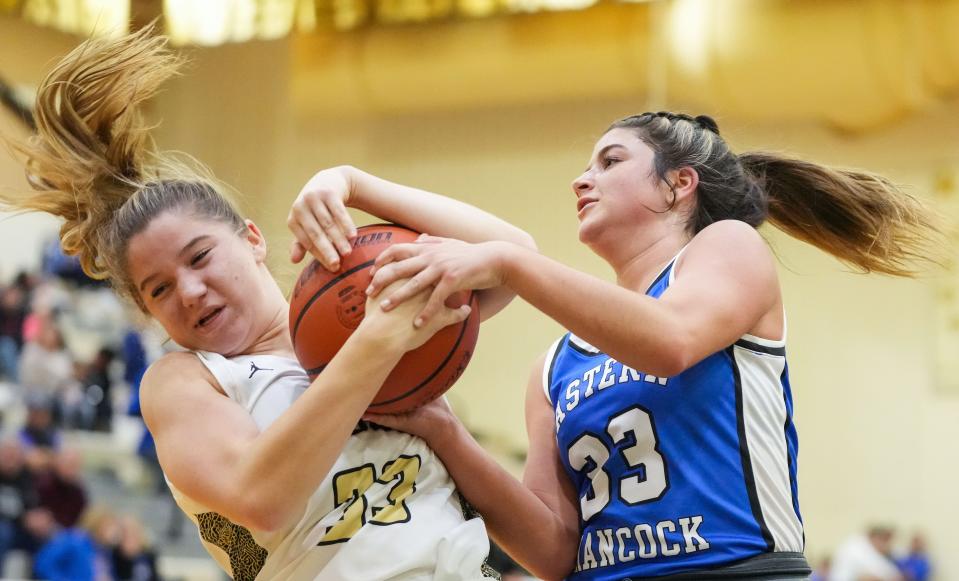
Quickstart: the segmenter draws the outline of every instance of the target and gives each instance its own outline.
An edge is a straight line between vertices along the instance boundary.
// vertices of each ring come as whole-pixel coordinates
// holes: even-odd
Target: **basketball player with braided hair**
[[[525,396],[529,451],[523,485],[511,478],[482,451],[441,401],[406,415],[377,417],[375,421],[423,436],[444,461],[465,496],[483,516],[492,537],[532,573],[546,579],[598,580],[647,579],[806,579],[811,572],[803,555],[804,533],[797,497],[797,438],[786,357],[786,319],[773,255],[755,228],[767,220],[790,235],[814,245],[862,271],[909,277],[939,238],[935,214],[879,176],[855,171],[842,171],[768,153],[733,154],[712,119],[661,112],[631,116],[613,123],[597,142],[585,172],[572,182],[581,241],[614,268],[616,283],[604,281],[505,242],[471,244],[434,237],[390,248],[379,258],[370,292],[387,310],[434,284],[433,296],[416,321],[426,325],[447,296],[458,290],[506,287],[568,329],[535,364]],[[399,278],[409,279],[401,288],[382,289]]]
[[[142,410],[176,501],[198,527],[205,549],[236,580],[473,579],[484,577],[488,540],[482,520],[468,517],[446,469],[420,438],[368,425],[359,419],[402,354],[426,341],[438,329],[466,318],[470,308],[444,309],[427,325],[413,326],[413,317],[426,302],[425,292],[403,308],[387,312],[370,303],[364,320],[324,371],[312,384],[294,357],[288,325],[288,304],[265,264],[266,241],[254,222],[242,219],[215,182],[196,167],[156,151],[137,109],[179,70],[180,61],[148,27],[118,40],[87,40],[55,66],[39,87],[36,110],[38,134],[20,148],[34,192],[4,196],[7,207],[46,212],[63,218],[60,241],[92,277],[106,278],[159,324],[184,351],[167,354],[150,367],[141,383]],[[319,172],[296,200],[289,221],[297,237],[291,256],[298,261],[309,252],[334,269],[340,253],[348,253],[355,228],[345,209],[346,202],[386,219],[476,242],[497,239],[532,247],[527,234],[486,213],[449,199],[386,182],[348,167]],[[508,303],[513,293],[505,288],[479,296],[485,318]]]

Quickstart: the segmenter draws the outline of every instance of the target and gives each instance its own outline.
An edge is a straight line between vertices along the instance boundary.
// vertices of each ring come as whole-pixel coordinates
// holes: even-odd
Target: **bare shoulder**
[[[221,396],[216,381],[195,354],[188,352],[171,352],[161,357],[149,366],[142,379],[140,396],[144,418],[148,425],[171,411],[182,410],[185,403],[198,396],[211,395]]]
[[[527,385],[527,393],[538,393],[540,397],[544,397],[546,386],[546,376],[549,371],[546,366],[550,364],[548,358],[553,348],[551,345],[550,349],[540,354],[534,361],[531,367]]]
[[[155,381],[175,378],[184,372],[195,371],[205,368],[194,353],[183,351],[177,351],[165,354],[151,364],[148,368],[144,377],[145,379],[149,378]]]
[[[775,276],[775,263],[769,246],[757,230],[744,222],[737,220],[722,220],[708,226],[694,236],[683,255],[678,267],[681,268],[686,263],[707,261],[728,268],[735,268],[739,271],[762,273]]]
[[[531,382],[535,380],[539,380],[541,378],[546,361],[548,351],[540,354],[534,361],[531,368],[531,373],[530,378]]]
[[[536,408],[544,406],[551,410],[552,405],[547,390],[546,377],[549,370],[545,367],[548,365],[547,357],[549,353],[548,351],[539,355],[533,362],[528,379],[526,393],[526,401],[527,413],[529,413],[531,404],[533,408]]]
[[[240,509],[243,495],[236,493],[234,487],[237,465],[259,434],[259,429],[247,410],[222,393],[214,377],[196,355],[190,351],[166,354],[150,366],[141,383],[141,407],[144,419],[155,441],[158,456],[166,477],[180,492],[227,517]]]
[[[730,219],[714,222],[696,234],[690,244],[690,248],[701,245],[713,245],[717,244],[734,246],[738,248],[745,248],[758,247],[768,251],[768,245],[756,229],[743,221]]]
[[[153,394],[154,392],[163,391],[181,384],[193,377],[201,377],[212,380],[212,376],[196,355],[190,352],[172,352],[164,355],[150,365],[144,375],[142,385],[145,395]]]

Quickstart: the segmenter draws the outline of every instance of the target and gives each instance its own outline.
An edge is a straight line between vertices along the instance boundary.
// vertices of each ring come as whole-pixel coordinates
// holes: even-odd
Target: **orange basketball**
[[[320,374],[361,321],[365,313],[366,289],[371,281],[370,269],[378,255],[392,244],[415,242],[419,233],[396,225],[379,224],[359,228],[350,255],[341,258],[341,268],[332,274],[314,259],[300,274],[291,297],[289,319],[293,344],[298,361],[313,379]],[[449,298],[447,305],[454,308],[469,302],[472,309],[470,316],[463,322],[442,329],[423,345],[405,355],[390,374],[368,409],[376,413],[398,413],[411,410],[438,397],[450,388],[460,376],[469,362],[478,337],[479,313],[475,294],[464,291]]]

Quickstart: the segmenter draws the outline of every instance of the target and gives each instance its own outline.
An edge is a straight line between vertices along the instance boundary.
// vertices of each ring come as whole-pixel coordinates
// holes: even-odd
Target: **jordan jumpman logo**
[[[251,361],[250,364],[251,367],[251,371],[249,377],[247,377],[251,379],[256,372],[259,371],[272,371],[273,369],[266,368],[262,368],[258,367],[255,363]]]

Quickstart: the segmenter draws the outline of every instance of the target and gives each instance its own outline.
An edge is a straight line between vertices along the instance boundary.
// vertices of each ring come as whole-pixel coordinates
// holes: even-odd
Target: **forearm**
[[[352,167],[343,167],[351,184],[349,202],[350,206],[374,215],[435,236],[454,238],[473,243],[497,240],[508,241],[527,248],[536,248],[532,237],[524,231],[493,215],[473,206],[448,197],[391,182]]]
[[[576,270],[537,253],[513,246],[499,245],[505,250],[501,253],[505,285],[533,306],[591,344],[627,365],[657,375],[670,376],[683,370],[690,364],[682,326],[674,316],[650,297]]]
[[[536,576],[545,579],[562,578],[573,569],[579,538],[576,523],[566,523],[550,505],[550,499],[541,497],[507,472],[477,443],[463,426],[457,422],[449,427],[443,436],[431,439],[431,447],[444,463],[460,492],[483,517],[491,537],[514,559]]]
[[[457,239],[472,243],[492,241],[505,241],[532,250],[537,250],[532,237],[524,231],[493,215],[473,206],[448,197],[387,181],[352,167],[345,167],[351,186],[350,205],[373,215],[431,235]],[[506,306],[516,295],[507,287],[496,287],[479,291],[481,317],[485,320]]]
[[[363,341],[355,332],[323,372],[288,410],[251,442],[249,450],[242,456],[236,481],[242,489],[241,495],[250,499],[254,507],[264,507],[270,514],[259,515],[269,524],[278,525],[297,515],[334,464],[356,424],[383,382],[404,352],[386,350],[374,343]]]

